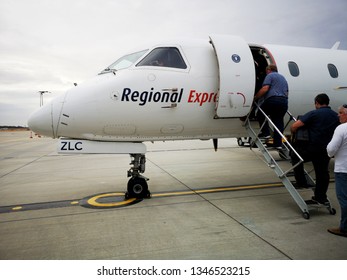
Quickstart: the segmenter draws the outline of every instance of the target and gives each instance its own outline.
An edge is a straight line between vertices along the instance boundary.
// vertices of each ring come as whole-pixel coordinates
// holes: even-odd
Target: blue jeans
[[[335,172],[335,176],[336,194],[340,205],[341,211],[340,229],[347,232],[347,173],[341,173]]]

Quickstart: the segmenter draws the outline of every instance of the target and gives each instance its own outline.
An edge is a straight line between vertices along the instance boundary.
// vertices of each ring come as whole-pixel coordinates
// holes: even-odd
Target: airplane
[[[248,136],[242,120],[252,111],[253,98],[264,80],[266,65],[275,64],[279,72],[286,77],[289,85],[289,109],[293,115],[298,115],[314,109],[314,97],[321,92],[327,93],[331,99],[330,106],[334,109],[347,101],[347,51],[338,49],[338,42],[330,49],[247,43],[242,37],[227,35],[212,35],[205,39],[173,39],[156,43],[121,57],[90,80],[72,88],[36,111],[29,117],[28,124],[31,130],[41,135],[59,139],[58,152],[71,154],[100,153],[131,154],[131,167],[128,173],[129,181],[127,187],[126,197],[150,197],[146,176],[141,175],[145,172],[146,148],[145,142],[198,139],[205,140],[212,139],[216,150],[218,138],[239,138]]]

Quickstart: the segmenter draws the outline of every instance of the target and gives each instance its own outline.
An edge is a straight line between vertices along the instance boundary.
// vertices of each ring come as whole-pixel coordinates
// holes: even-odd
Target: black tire
[[[140,177],[133,177],[135,178],[131,178],[128,182],[127,191],[128,189],[128,197],[143,198],[147,197],[148,195],[148,185],[145,179]]]
[[[304,212],[303,215],[304,218],[306,219],[310,219],[310,214],[308,212]]]
[[[242,138],[237,138],[238,147],[239,146],[244,146],[244,142],[243,142]]]

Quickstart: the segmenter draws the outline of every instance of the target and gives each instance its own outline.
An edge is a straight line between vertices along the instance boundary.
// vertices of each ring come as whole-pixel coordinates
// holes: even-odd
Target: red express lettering
[[[203,92],[205,93],[199,93],[194,90],[191,90],[189,94],[188,101],[188,103],[199,103],[200,106],[207,102],[216,102],[217,98],[217,94],[215,93],[209,93]]]

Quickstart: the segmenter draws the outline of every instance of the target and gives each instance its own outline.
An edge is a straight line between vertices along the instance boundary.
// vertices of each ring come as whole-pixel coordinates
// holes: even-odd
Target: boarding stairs
[[[289,179],[288,177],[293,176],[294,168],[304,162],[301,156],[296,151],[288,140],[278,129],[271,120],[257,104],[255,104],[255,109],[261,114],[265,115],[265,120],[260,129],[258,123],[250,118],[251,112],[247,117],[243,125],[248,131],[250,148],[258,147],[264,158],[268,166],[274,171],[303,213],[303,217],[306,219],[310,219],[310,214],[309,210],[320,208],[324,207],[328,209],[329,213],[333,215],[336,214],[336,210],[332,208],[330,203],[322,205],[310,200],[305,201]],[[277,151],[277,149],[267,146],[263,139],[258,137],[263,127],[266,123],[269,125],[270,131],[274,132],[275,130],[282,136],[282,150],[278,151],[280,158],[290,162],[290,154],[295,153],[300,160],[297,164],[285,170],[283,170],[278,161],[274,159],[271,151]],[[315,186],[315,182],[305,169],[305,174],[308,184]],[[297,121],[288,110],[287,113],[289,119],[284,128],[288,126],[291,121]]]

